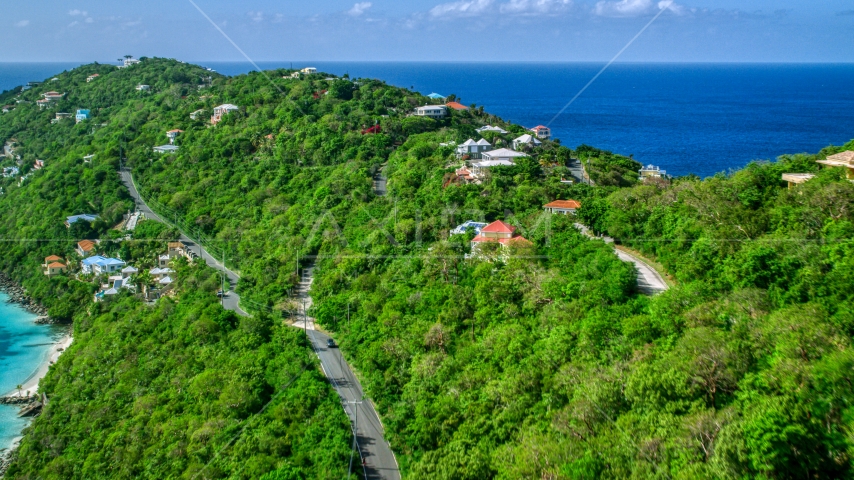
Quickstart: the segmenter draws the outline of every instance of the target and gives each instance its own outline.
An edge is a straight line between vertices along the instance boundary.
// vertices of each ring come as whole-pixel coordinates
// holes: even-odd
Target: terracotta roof
[[[544,206],[544,208],[572,209],[576,209],[581,208],[581,204],[574,200],[556,200]]]
[[[50,263],[52,264],[48,265],[48,268],[66,268],[66,266],[65,265],[61,263],[56,262],[54,263]]]
[[[545,126],[541,125],[539,125],[537,126],[532,128],[531,130],[535,130],[544,129],[548,130],[549,128]]]
[[[59,261],[63,260],[62,257],[56,256],[57,255],[53,255],[45,258],[45,263],[56,262],[54,261]]]
[[[455,110],[468,110],[468,107],[467,107],[463,105],[458,102],[449,102],[445,105]]]
[[[504,222],[499,220],[492,223],[482,229],[481,232],[492,233],[513,233],[516,231],[516,227],[514,227]]]
[[[90,251],[94,249],[96,245],[95,243],[89,240],[85,240],[78,242],[78,247],[82,250],[86,252]]]

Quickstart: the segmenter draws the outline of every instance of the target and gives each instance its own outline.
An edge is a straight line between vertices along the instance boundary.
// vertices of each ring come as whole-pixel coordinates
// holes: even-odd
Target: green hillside
[[[25,100],[0,118],[0,142],[15,138],[24,176],[38,158],[46,165],[18,186],[18,179],[0,179],[0,233],[7,238],[42,240],[12,243],[0,257],[0,265],[61,317],[75,320],[76,341],[45,383],[55,403],[28,433],[12,478],[190,477],[226,439],[208,432],[251,417],[259,432],[232,446],[206,477],[253,478],[278,468],[277,478],[341,478],[348,459],[348,422],[300,339],[281,326],[299,265],[318,265],[312,293],[317,320],[336,338],[377,407],[405,478],[834,478],[851,476],[854,451],[852,380],[854,186],[835,169],[819,170],[816,160],[854,145],[753,164],[731,175],[637,184],[635,160],[585,146],[573,150],[549,140],[511,167],[496,167],[482,183],[465,184],[457,177],[453,143],[480,138],[477,127],[498,125],[509,133],[484,132],[493,147],[508,147],[524,130],[474,107],[439,120],[408,115],[428,98],[375,80],[310,75],[294,80],[286,69],[227,78],[194,66],[164,59],[147,59],[131,68],[85,65],[25,93],[7,93],[0,103]],[[209,270],[186,268],[180,296],[151,308],[130,297],[90,307],[95,286],[61,276],[48,281],[37,268],[47,254],[67,256],[80,237],[114,239],[103,246],[128,258],[147,258],[176,234],[165,227],[146,227],[130,242],[111,229],[133,205],[116,175],[120,164],[130,168],[148,203],[239,271],[242,305],[255,319],[240,320],[218,311]],[[543,205],[559,198],[580,200],[579,220],[663,265],[679,285],[653,298],[638,294],[634,266],[619,261],[610,245],[580,235],[570,217],[545,215]],[[531,242],[487,247],[471,259],[470,235],[448,235],[465,220],[506,221]],[[595,187],[562,184],[569,158],[588,160]],[[230,409],[227,388],[214,400],[210,382],[225,375],[246,398],[245,409]],[[305,367],[277,409],[253,418],[251,409],[275,397],[279,384]],[[86,227],[64,228],[65,215],[96,212],[102,219]],[[780,177],[788,172],[814,172],[817,178],[789,190]],[[159,374],[123,367],[122,358],[163,363]],[[56,106],[41,110],[34,103],[47,89],[67,94]],[[175,154],[153,153],[172,129],[181,129]],[[71,112],[90,108],[90,120],[50,122],[57,111]],[[215,106],[228,103],[240,107],[213,127],[209,121]],[[388,196],[376,196],[371,179],[380,171],[388,180]],[[87,440],[83,447],[59,439],[70,435]],[[209,359],[195,363],[170,362],[175,357]],[[240,454],[253,455],[245,468],[238,467]],[[150,439],[139,446],[130,439],[141,433]],[[378,124],[382,133],[362,133]]]

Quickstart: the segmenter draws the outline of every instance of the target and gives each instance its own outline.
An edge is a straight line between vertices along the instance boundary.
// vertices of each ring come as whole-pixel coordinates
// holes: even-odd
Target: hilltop
[[[639,181],[637,161],[591,147],[567,148],[554,138],[513,145],[530,131],[471,106],[435,117],[414,114],[418,107],[446,103],[378,81],[282,70],[228,77],[173,60],[148,59],[127,68],[88,64],[29,90],[5,93],[1,103],[22,102],[0,117],[0,141],[14,142],[14,154],[1,165],[20,169],[19,175],[2,180],[0,233],[7,238],[52,240],[10,244],[0,263],[58,318],[74,320],[76,340],[46,380],[53,401],[26,436],[12,477],[60,476],[86,478],[122,469],[122,476],[159,478],[191,474],[227,439],[212,433],[252,417],[252,409],[271,399],[284,369],[302,375],[290,401],[259,420],[259,434],[225,456],[215,476],[292,478],[341,477],[350,450],[346,419],[303,342],[283,326],[294,307],[290,293],[299,282],[297,266],[317,265],[313,313],[358,372],[380,415],[406,478],[710,478],[844,476],[851,474],[850,368],[854,365],[850,241],[854,219],[854,187],[837,168],[820,170],[817,161],[854,145],[756,163],[728,176]],[[129,293],[93,306],[97,286],[63,274],[47,280],[37,266],[49,255],[69,256],[80,238],[101,239],[104,249],[125,259],[148,258],[178,234],[168,227],[144,227],[130,239],[114,228],[134,206],[117,173],[121,165],[130,169],[149,206],[223,258],[242,276],[236,289],[252,319],[238,319],[217,306],[215,274],[201,265],[179,265],[178,294],[149,307]],[[578,220],[659,262],[678,285],[657,297],[639,294],[634,267],[619,260],[608,243],[587,238],[573,226]],[[489,242],[471,230],[451,233],[469,220],[489,225],[508,242]],[[545,213],[543,206],[557,199],[578,201],[577,217]],[[488,142],[499,163],[483,166],[480,150],[457,151],[468,140]],[[569,181],[575,159],[583,161],[596,187]],[[65,228],[66,215],[98,214],[92,224]],[[816,175],[789,190],[781,176],[793,172]],[[61,96],[42,108],[35,103],[51,90]],[[244,471],[238,465],[244,451],[257,452]],[[387,179],[387,195],[374,189],[374,177]],[[198,354],[207,360],[186,366],[177,361]],[[153,378],[144,365],[159,365],[162,378]],[[88,109],[87,119],[56,118]],[[223,375],[231,380],[220,393],[215,385]],[[237,392],[249,392],[234,408]],[[94,378],[111,378],[104,389]],[[89,390],[77,378],[92,379]]]

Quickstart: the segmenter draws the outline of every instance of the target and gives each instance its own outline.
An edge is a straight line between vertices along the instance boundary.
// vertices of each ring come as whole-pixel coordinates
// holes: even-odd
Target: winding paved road
[[[640,292],[646,295],[654,295],[670,289],[661,275],[653,268],[642,259],[621,250],[615,248],[615,253],[622,261],[633,263],[637,269],[638,275],[638,288]],[[609,237],[596,237],[584,224],[576,223],[575,227],[580,230],[582,234],[591,238],[603,240],[607,243],[614,243],[613,239]]]
[[[338,348],[328,347],[327,343],[330,337],[315,329],[313,318],[306,316],[304,311],[299,311],[307,321],[294,323],[294,327],[304,329],[321,364],[322,369],[340,397],[346,413],[350,417],[364,467],[366,479],[377,480],[397,480],[401,478],[398,465],[390,446],[384,439],[384,430],[372,402],[366,398],[360,383],[349,366]],[[231,310],[242,316],[250,316],[239,307],[240,297],[234,290],[240,277],[217,260],[202,247],[182,232],[180,240],[187,245],[211,267],[225,274],[229,281],[230,291],[224,299],[224,308]],[[138,210],[148,218],[169,225],[173,225],[149,208],[139,193],[130,172],[125,168],[120,171],[121,178],[135,202]],[[302,280],[296,291],[297,300],[304,300],[306,309],[310,308],[312,304],[309,292],[313,279],[313,268],[303,269]]]

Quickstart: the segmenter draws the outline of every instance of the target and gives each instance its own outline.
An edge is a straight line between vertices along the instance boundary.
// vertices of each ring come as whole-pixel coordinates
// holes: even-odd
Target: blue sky
[[[254,60],[455,61],[601,61],[611,59],[668,1],[648,0],[385,0],[244,1],[192,0]],[[854,62],[854,3],[850,0],[823,0],[814,3],[803,0],[681,0],[671,3],[667,10],[622,56],[621,61],[730,62]],[[45,0],[34,2],[8,2],[2,19],[0,61],[112,61],[123,55],[171,57],[189,61],[241,61],[243,57],[205,18],[189,0],[152,0],[144,2],[123,2],[100,0],[59,1]]]

